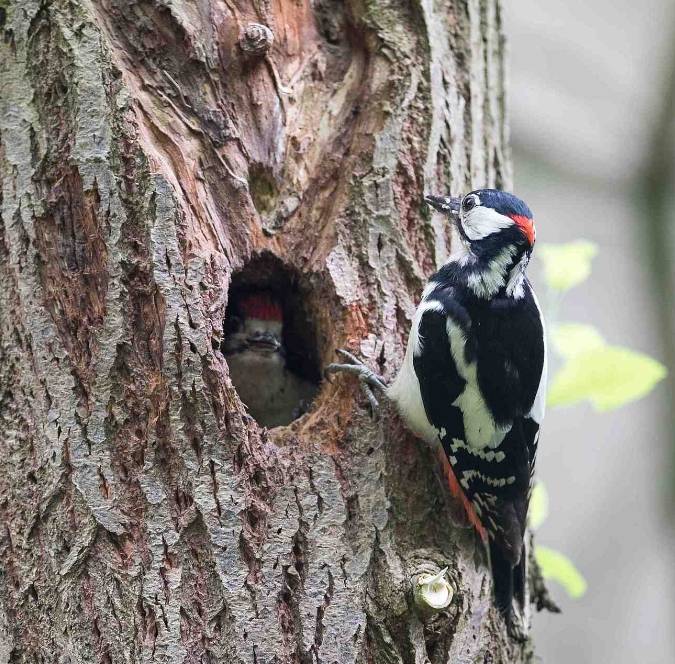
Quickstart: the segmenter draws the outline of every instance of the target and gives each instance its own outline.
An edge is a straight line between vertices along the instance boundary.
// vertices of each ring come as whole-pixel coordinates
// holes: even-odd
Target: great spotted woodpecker
[[[285,425],[300,415],[317,390],[316,385],[293,372],[287,366],[283,332],[283,312],[280,304],[273,294],[264,290],[254,290],[239,298],[225,320],[225,336],[223,344],[223,352],[227,360],[231,380],[252,417],[261,425],[271,427]]]
[[[372,405],[378,405],[371,388],[381,389],[393,401],[410,429],[438,450],[451,488],[462,500],[472,523],[489,548],[496,605],[511,627],[513,596],[524,609],[526,584],[524,539],[529,498],[540,427],[544,413],[546,373],[546,353],[543,320],[534,293],[525,273],[535,241],[534,221],[529,207],[515,195],[492,189],[480,189],[460,198],[425,196],[426,203],[453,221],[458,237],[449,260],[430,278],[414,317],[404,361],[392,385],[387,388],[382,379],[352,355],[340,350],[347,363],[330,365],[329,371],[348,371],[358,375]]]

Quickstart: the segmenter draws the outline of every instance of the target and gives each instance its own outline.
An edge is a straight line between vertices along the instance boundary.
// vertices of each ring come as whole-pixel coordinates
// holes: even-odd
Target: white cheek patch
[[[461,223],[465,233],[468,238],[473,241],[482,239],[503,229],[514,225],[515,222],[509,217],[498,213],[494,209],[482,206],[477,206],[464,215]]]

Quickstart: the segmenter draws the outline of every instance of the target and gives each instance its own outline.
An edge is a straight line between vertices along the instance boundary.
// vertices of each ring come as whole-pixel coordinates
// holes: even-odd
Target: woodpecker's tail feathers
[[[498,545],[491,539],[489,544],[490,554],[490,563],[493,581],[495,605],[505,619],[508,619],[512,611],[512,602],[514,594],[514,567],[512,563],[512,559],[510,555],[505,555],[504,549]]]
[[[518,641],[524,641],[527,637],[527,631],[525,627],[524,620],[526,594],[525,590],[526,576],[526,557],[524,547],[518,560],[514,566],[513,552],[502,547],[490,540],[489,546],[490,552],[490,561],[493,583],[495,605],[505,620],[509,634]],[[515,596],[519,611],[513,612],[513,600]]]

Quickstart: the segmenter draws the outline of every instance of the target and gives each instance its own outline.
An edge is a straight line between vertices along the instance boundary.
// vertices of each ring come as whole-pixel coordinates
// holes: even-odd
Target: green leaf
[[[666,369],[661,363],[646,355],[622,347],[606,345],[591,350],[587,350],[571,357],[554,377],[551,383],[548,396],[548,404],[552,406],[570,405],[588,399],[597,411],[611,410],[644,396],[650,392],[656,384],[666,376]]]
[[[569,558],[557,551],[546,547],[537,545],[534,551],[535,557],[544,578],[554,580],[562,586],[571,598],[577,599],[585,594],[587,587],[587,582]]]
[[[547,490],[541,481],[537,481],[533,487],[530,499],[528,514],[528,518],[529,526],[534,530],[538,529],[547,518],[549,511],[549,502]]]
[[[558,354],[566,358],[571,358],[582,353],[600,348],[607,344],[597,329],[592,326],[578,323],[561,323],[553,326],[551,333],[551,338],[555,349]]]
[[[591,261],[597,253],[597,247],[594,243],[584,240],[578,240],[573,242],[562,244],[544,244],[537,247],[537,255],[543,263],[546,283],[551,289],[561,292],[565,292],[586,280],[591,273]]]

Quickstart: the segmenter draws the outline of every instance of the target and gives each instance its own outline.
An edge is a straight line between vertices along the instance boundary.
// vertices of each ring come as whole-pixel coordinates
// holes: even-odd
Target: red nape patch
[[[269,293],[263,292],[258,292],[244,296],[239,302],[239,306],[243,314],[249,319],[282,321],[282,310],[280,304]]]
[[[509,215],[513,220],[521,229],[527,238],[531,247],[535,244],[536,234],[534,224],[534,220],[522,215]]]
[[[488,539],[488,535],[486,530],[483,526],[471,503],[460,486],[448,459],[443,451],[439,450],[437,454],[439,459],[450,490],[451,494],[462,503],[469,521],[474,527],[481,538],[486,543]]]

